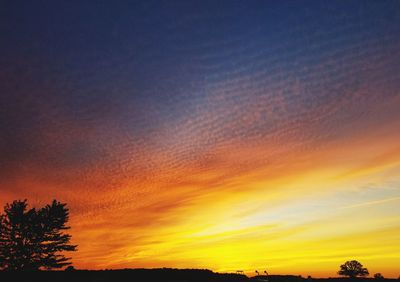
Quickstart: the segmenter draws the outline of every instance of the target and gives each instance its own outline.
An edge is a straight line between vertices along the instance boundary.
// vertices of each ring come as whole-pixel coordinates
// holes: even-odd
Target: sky
[[[222,272],[244,271],[249,275],[266,270],[272,274],[297,274],[323,277],[336,276],[340,265],[347,260],[357,259],[372,273],[380,272],[386,277],[399,277],[400,258],[400,1],[392,1],[63,1],[4,1],[0,3],[0,205],[25,197],[32,206],[40,206],[54,199],[67,203],[70,210],[70,234],[79,251],[72,254],[74,267],[95,269],[137,267],[206,268]]]

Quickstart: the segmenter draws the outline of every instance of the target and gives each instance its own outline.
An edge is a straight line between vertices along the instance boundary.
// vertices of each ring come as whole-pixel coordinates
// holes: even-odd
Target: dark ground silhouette
[[[240,274],[232,274],[216,273],[209,270],[189,269],[173,269],[164,268],[160,269],[135,269],[113,270],[92,271],[86,270],[60,271],[38,271],[14,272],[0,271],[0,282],[7,281],[17,282],[21,281],[56,282],[114,282],[145,281],[186,282],[194,281],[193,282],[261,282],[267,280],[270,282],[309,282],[313,280],[317,282],[348,282],[352,281],[363,282],[372,282],[377,280],[373,278],[358,278],[354,279],[344,278],[304,278],[299,276],[287,275],[275,275],[250,277]],[[383,279],[386,281],[399,281],[396,279]]]

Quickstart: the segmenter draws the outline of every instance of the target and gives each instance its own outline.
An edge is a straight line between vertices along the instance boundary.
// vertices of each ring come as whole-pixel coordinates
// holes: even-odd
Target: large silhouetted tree
[[[77,246],[69,244],[71,236],[63,231],[70,229],[66,224],[69,218],[69,213],[66,205],[55,200],[50,204],[38,209],[33,208],[28,209],[27,200],[22,201],[15,201],[11,204],[7,204],[4,208],[4,214],[0,214],[0,269],[7,270],[33,270],[59,268],[70,265],[70,259],[64,256],[64,251],[75,251]]]
[[[340,275],[347,276],[351,278],[354,278],[358,276],[364,277],[369,275],[367,268],[364,268],[362,264],[359,262],[355,260],[351,260],[353,261],[347,261],[343,264],[340,267],[340,269],[338,273]]]

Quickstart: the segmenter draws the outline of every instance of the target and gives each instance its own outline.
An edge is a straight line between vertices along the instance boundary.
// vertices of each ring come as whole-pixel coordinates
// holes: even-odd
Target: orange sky
[[[345,126],[337,132],[337,138],[323,146],[315,146],[307,140],[302,144],[274,141],[270,140],[229,144],[208,150],[203,161],[186,161],[184,165],[174,164],[163,154],[152,156],[157,168],[145,170],[136,178],[124,177],[123,171],[118,171],[115,176],[105,180],[102,167],[90,169],[86,179],[62,183],[38,177],[37,168],[26,166],[22,174],[5,184],[15,188],[1,193],[2,202],[26,197],[35,204],[41,204],[54,198],[67,202],[70,208],[73,242],[79,245],[79,251],[72,256],[76,267],[89,268],[151,267],[210,268],[217,271],[243,270],[249,274],[266,269],[270,274],[286,273],[319,276],[335,276],[339,264],[350,259],[359,259],[372,273],[380,272],[389,277],[397,277],[400,249],[400,212],[399,208],[400,134],[400,100],[395,98],[370,109],[371,116],[383,115],[383,120],[366,123],[362,120],[353,122],[351,133]],[[135,168],[125,167],[127,173]]]

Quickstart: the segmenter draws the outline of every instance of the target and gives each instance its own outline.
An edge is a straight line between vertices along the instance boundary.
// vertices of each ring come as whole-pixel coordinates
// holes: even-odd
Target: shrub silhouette
[[[73,267],[75,266],[70,265],[64,269],[66,270],[64,271],[74,271],[77,270]]]
[[[384,279],[383,275],[380,273],[375,273],[374,276],[375,279]]]
[[[71,236],[63,232],[70,228],[65,225],[69,217],[69,213],[66,205],[55,200],[50,204],[38,210],[34,208],[28,209],[28,205],[26,200],[22,201],[15,201],[11,204],[7,204],[4,208],[4,214],[0,214],[0,269],[5,270],[33,270],[59,268],[70,265],[69,259],[59,252],[76,251],[76,246],[69,244]]]
[[[340,275],[347,276],[351,278],[354,278],[358,276],[364,277],[369,275],[367,268],[364,268],[362,264],[359,262],[355,260],[351,260],[353,261],[347,261],[343,264],[340,267],[340,269],[338,273]]]

